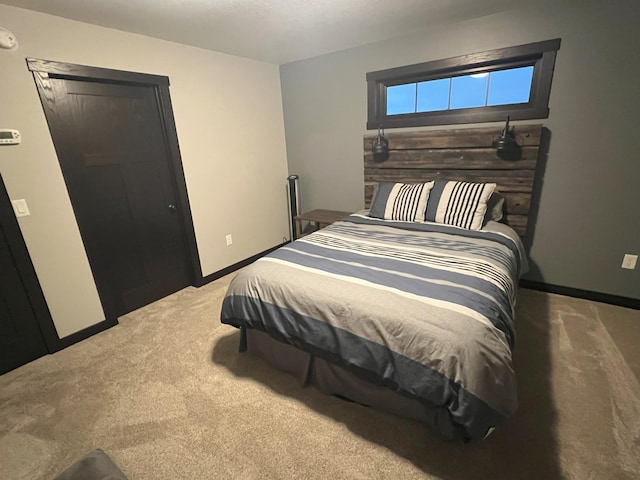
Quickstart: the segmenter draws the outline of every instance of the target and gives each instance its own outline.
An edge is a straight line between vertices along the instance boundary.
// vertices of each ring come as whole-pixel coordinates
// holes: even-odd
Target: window
[[[560,46],[560,39],[479,53],[442,60],[368,73],[368,129],[437,125],[495,121],[502,121],[509,115],[512,120],[547,118],[549,113],[548,104],[556,53]]]
[[[488,72],[389,86],[387,88],[387,105],[386,112],[387,116],[411,113],[427,112],[515,104],[528,103],[533,77],[534,66],[525,66]]]

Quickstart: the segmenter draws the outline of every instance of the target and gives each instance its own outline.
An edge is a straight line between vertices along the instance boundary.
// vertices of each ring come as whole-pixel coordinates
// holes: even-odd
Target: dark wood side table
[[[302,234],[302,220],[313,224],[319,229],[323,228],[335,222],[340,220],[350,214],[350,212],[336,211],[332,210],[316,209],[296,216],[294,218],[296,226],[296,230],[297,234],[296,238],[300,238],[306,234]]]

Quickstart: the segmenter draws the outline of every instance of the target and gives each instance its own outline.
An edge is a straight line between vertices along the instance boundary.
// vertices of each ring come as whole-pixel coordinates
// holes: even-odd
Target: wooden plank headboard
[[[516,140],[522,149],[520,160],[501,160],[492,146],[493,141],[502,131],[502,127],[396,132],[386,134],[390,151],[388,159],[381,162],[374,161],[370,147],[377,134],[365,134],[364,139],[364,159],[365,207],[370,208],[374,186],[378,182],[418,182],[439,179],[478,182],[495,182],[500,193],[505,196],[505,221],[521,236],[525,236],[530,208],[539,149],[542,135],[542,125],[515,125],[514,132]]]

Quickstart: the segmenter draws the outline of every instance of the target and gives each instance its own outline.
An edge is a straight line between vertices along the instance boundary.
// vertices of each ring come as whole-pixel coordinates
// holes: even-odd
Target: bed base
[[[420,421],[431,426],[441,423],[437,421],[442,413],[440,409],[430,408],[417,400],[405,397],[387,388],[370,383],[357,377],[343,368],[318,357],[313,356],[297,348],[274,339],[265,333],[254,329],[243,329],[241,344],[241,350],[245,350],[264,359],[274,367],[295,377],[302,386],[312,385],[325,394],[342,397],[360,404],[402,417]]]

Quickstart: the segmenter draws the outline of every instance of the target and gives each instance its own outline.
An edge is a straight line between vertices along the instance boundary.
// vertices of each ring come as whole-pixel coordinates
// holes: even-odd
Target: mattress
[[[361,380],[387,388],[399,395],[420,402],[429,413],[431,427],[447,438],[469,441],[483,438],[492,428],[500,426],[517,408],[516,381],[511,355],[515,344],[514,314],[518,279],[526,269],[526,259],[520,238],[509,226],[490,221],[482,230],[474,231],[433,223],[395,222],[371,218],[363,211],[276,250],[241,271],[230,284],[222,305],[221,322],[240,328],[254,329],[343,369]]]

